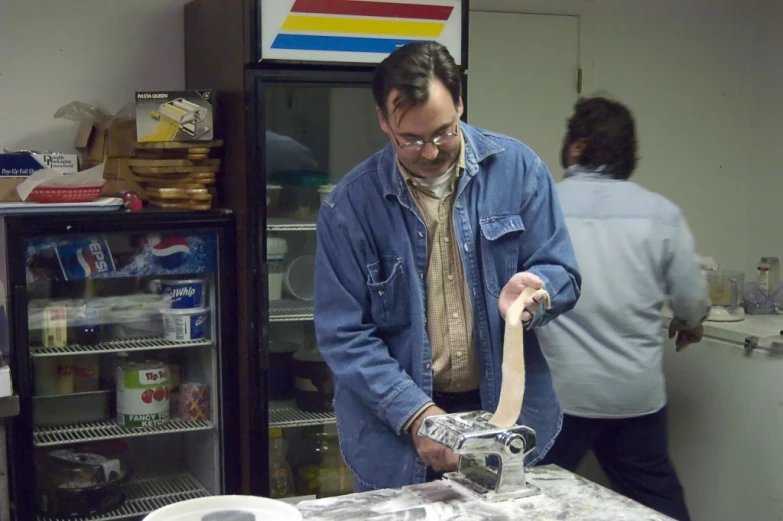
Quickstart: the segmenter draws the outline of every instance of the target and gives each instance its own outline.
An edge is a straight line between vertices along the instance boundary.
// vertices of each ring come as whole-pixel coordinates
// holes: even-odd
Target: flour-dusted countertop
[[[583,478],[555,466],[530,468],[526,473],[529,483],[539,488],[542,493],[531,497],[494,503],[484,502],[468,495],[446,481],[441,481],[395,489],[389,489],[302,502],[297,505],[305,520],[312,521],[505,521],[673,521],[668,517],[660,514]]]

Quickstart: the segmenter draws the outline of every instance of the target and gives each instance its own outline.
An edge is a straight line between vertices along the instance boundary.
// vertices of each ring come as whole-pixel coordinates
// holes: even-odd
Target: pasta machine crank
[[[489,423],[492,414],[484,411],[478,411],[425,417],[419,429],[418,435],[429,438],[451,449],[459,458],[458,471],[445,474],[444,478],[459,484],[473,493],[490,502],[533,496],[539,493],[537,488],[528,484],[525,477],[525,456],[534,450],[536,445],[536,432],[527,426],[518,425],[505,429],[499,428]]]

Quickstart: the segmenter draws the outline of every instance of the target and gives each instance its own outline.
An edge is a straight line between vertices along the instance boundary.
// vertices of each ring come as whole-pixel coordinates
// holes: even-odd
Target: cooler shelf
[[[113,352],[125,352],[155,350],[207,346],[212,346],[213,342],[209,339],[201,339],[178,342],[169,341],[159,337],[145,337],[147,338],[124,339],[110,340],[93,345],[84,345],[74,344],[61,348],[48,348],[38,345],[31,346],[30,351],[32,357],[48,357],[66,355],[84,355]]]
[[[182,501],[192,499],[210,496],[208,492],[195,478],[188,474],[181,474],[169,476],[157,477],[145,475],[135,477],[126,485],[126,500],[122,506],[103,515],[81,518],[54,518],[38,516],[38,521],[110,521],[126,519],[145,515],[162,507]]]
[[[278,429],[283,428],[289,428],[315,426],[333,424],[337,421],[334,413],[311,413],[302,411],[293,407],[282,407],[280,408],[272,408],[269,412],[269,427]]]
[[[316,222],[301,221],[285,218],[269,218],[267,221],[267,231],[278,232],[310,231],[316,231]]]
[[[303,301],[289,300],[285,300],[269,301],[269,322],[285,322],[308,321],[313,320],[313,306],[311,302]]]
[[[153,435],[208,430],[213,429],[213,424],[208,421],[194,421],[172,420],[162,425],[153,427],[130,428],[122,426],[113,421],[103,421],[73,424],[65,426],[47,427],[38,427],[34,429],[34,446],[54,446],[73,443],[92,442],[97,441]]]

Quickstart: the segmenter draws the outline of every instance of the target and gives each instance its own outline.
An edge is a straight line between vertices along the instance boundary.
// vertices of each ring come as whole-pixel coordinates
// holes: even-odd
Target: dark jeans
[[[588,451],[592,449],[615,491],[648,507],[679,521],[690,521],[684,498],[683,489],[668,455],[667,417],[665,408],[658,412],[640,417],[617,419],[602,419],[586,418],[564,415],[563,428],[554,445],[540,465],[554,464],[574,472]]]
[[[453,413],[477,411],[482,409],[480,394],[478,390],[461,393],[433,393],[433,402],[439,407],[451,415]],[[437,472],[428,466],[426,477],[427,482],[443,478],[443,473]]]

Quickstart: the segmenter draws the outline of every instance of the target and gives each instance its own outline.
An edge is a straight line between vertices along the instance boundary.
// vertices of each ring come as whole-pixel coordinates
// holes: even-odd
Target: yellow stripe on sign
[[[440,22],[409,22],[352,18],[289,15],[282,26],[281,30],[332,33],[419,37],[426,37],[437,38],[441,33],[445,24]]]

